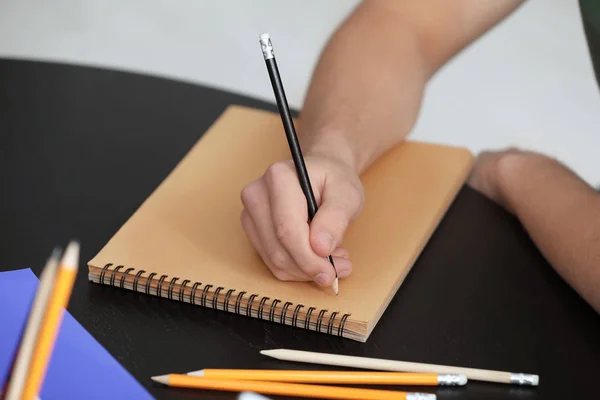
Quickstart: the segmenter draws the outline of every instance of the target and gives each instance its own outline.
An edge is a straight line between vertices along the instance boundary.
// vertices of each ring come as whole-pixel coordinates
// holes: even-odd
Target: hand
[[[296,171],[292,160],[272,164],[260,178],[244,187],[240,195],[245,209],[241,212],[241,223],[251,242],[275,277],[281,280],[291,281],[314,281],[323,286],[330,286],[335,278],[335,271],[326,257],[332,254],[339,278],[350,276],[352,268],[348,251],[342,247],[343,237],[350,222],[359,215],[363,207],[364,197],[363,187],[358,176],[350,166],[336,159],[307,154],[304,159],[319,209],[309,226],[307,202],[298,180]]]

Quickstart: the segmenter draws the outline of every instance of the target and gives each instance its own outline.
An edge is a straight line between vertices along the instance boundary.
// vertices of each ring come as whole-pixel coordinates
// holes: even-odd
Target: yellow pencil
[[[79,261],[79,244],[73,240],[67,247],[60,264],[50,298],[48,304],[47,310],[40,330],[30,366],[28,372],[22,399],[27,400],[32,400],[36,398],[42,386],[51,354],[58,334],[64,311],[68,303],[77,272]]]
[[[464,385],[468,382],[466,376],[449,374],[425,373],[383,372],[359,371],[324,371],[302,370],[268,370],[236,369],[206,369],[187,373],[188,376],[204,377],[210,379],[247,380],[252,380],[276,382],[301,383],[371,385],[399,385],[436,386]]]
[[[60,253],[59,249],[55,249],[46,264],[40,276],[39,283],[29,314],[24,332],[20,342],[13,368],[10,373],[10,380],[8,384],[5,396],[5,400],[16,400],[20,399],[25,382],[27,370],[32,360],[33,352],[41,325],[48,305],[48,300],[50,296],[60,259]]]
[[[180,374],[167,374],[169,375],[156,376],[151,379],[162,384],[175,387],[203,389],[238,392],[250,391],[265,394],[330,399],[365,400],[369,399],[384,400],[391,399],[406,400],[436,400],[436,394],[406,392],[387,390],[380,390],[344,387],[275,382],[242,380],[211,379],[202,377],[197,377]]]

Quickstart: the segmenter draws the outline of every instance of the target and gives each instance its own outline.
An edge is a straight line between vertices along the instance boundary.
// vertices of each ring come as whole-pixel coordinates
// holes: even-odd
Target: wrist
[[[536,153],[523,151],[506,152],[498,159],[495,171],[495,184],[499,194],[506,208],[515,214],[518,213],[516,199],[522,191],[520,188],[524,179],[530,172],[537,165],[541,162],[546,162],[550,161],[548,158]]]
[[[359,156],[346,135],[342,131],[331,129],[325,129],[313,133],[312,137],[306,141],[304,153],[309,156],[316,156],[332,158],[346,165],[358,174],[361,172]]]

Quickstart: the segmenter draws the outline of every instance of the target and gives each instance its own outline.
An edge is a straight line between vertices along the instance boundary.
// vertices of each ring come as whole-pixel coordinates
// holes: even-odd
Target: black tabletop
[[[75,237],[82,242],[82,265],[68,309],[76,319],[158,399],[195,398],[214,399],[235,398],[235,394],[165,388],[152,382],[149,376],[207,368],[326,368],[321,366],[274,361],[258,354],[261,349],[288,348],[540,374],[540,387],[524,388],[471,381],[465,388],[419,390],[437,392],[439,399],[559,399],[597,396],[596,380],[600,372],[600,317],[552,270],[514,217],[467,187],[463,188],[366,344],[95,284],[88,282],[86,263],[102,247],[230,103],[276,110],[273,105],[219,90],[159,78],[94,68],[28,61],[0,60],[0,179],[2,198],[0,205],[0,270],[30,267],[37,273],[53,247]]]

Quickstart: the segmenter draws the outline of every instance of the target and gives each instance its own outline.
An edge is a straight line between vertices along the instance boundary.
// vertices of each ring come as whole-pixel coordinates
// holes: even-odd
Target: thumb
[[[310,225],[310,237],[311,247],[319,256],[326,257],[331,254],[335,249],[341,245],[346,230],[350,222],[357,217],[362,208],[363,198],[362,192],[351,184],[347,183],[340,185],[330,183],[324,187],[321,197],[321,203]]]

